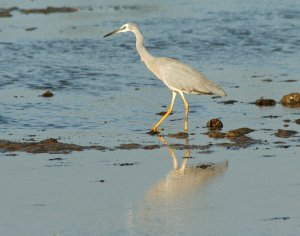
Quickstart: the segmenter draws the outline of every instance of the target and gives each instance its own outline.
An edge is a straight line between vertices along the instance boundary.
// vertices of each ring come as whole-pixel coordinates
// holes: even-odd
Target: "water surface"
[[[212,172],[196,171],[194,177],[177,174],[173,167],[174,160],[168,147],[150,151],[140,150],[103,152],[92,150],[67,155],[31,154],[19,153],[15,157],[1,152],[0,190],[1,218],[0,235],[229,235],[295,235],[300,233],[299,208],[299,135],[286,139],[275,137],[273,133],[282,128],[300,131],[295,121],[300,115],[299,109],[286,108],[278,104],[273,107],[263,108],[250,104],[260,97],[271,98],[279,101],[283,95],[299,91],[300,31],[300,3],[295,0],[289,0],[283,3],[277,0],[251,1],[230,0],[224,1],[158,1],[146,2],[125,0],[121,4],[117,1],[43,1],[2,1],[0,7],[38,8],[49,6],[68,6],[80,8],[79,12],[59,14],[23,14],[14,10],[11,18],[0,18],[0,138],[13,141],[40,140],[47,138],[57,138],[63,142],[90,145],[94,144],[112,147],[125,143],[161,144],[160,139],[146,134],[160,117],[154,114],[166,110],[171,98],[171,92],[146,69],[136,51],[133,34],[124,34],[105,39],[101,37],[127,22],[139,23],[146,40],[146,45],[153,55],[175,57],[199,69],[212,80],[222,85],[228,94],[227,98],[214,98],[207,96],[187,96],[191,107],[189,143],[197,145],[214,144],[225,141],[210,139],[205,134],[207,121],[218,116],[224,123],[223,132],[245,126],[256,130],[248,136],[263,142],[244,149],[232,150],[215,146],[206,154],[198,150],[193,150],[186,166],[193,169],[202,164],[213,163],[217,166]],[[175,104],[174,114],[162,124],[163,134],[174,133],[184,130],[184,106],[179,98]],[[176,150],[176,156],[180,165],[186,150]],[[40,96],[45,90],[51,90],[55,97],[45,98]],[[169,143],[184,144],[185,140],[169,139]],[[221,101],[237,100],[233,105],[224,105]],[[62,158],[53,162],[50,158]],[[119,166],[127,162],[132,165]]]

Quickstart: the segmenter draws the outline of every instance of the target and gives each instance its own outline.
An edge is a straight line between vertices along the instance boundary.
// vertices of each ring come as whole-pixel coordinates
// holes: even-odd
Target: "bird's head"
[[[120,33],[131,31],[132,31],[132,28],[137,26],[133,23],[128,23],[123,25],[118,29],[113,31],[103,36],[103,37],[107,37],[115,34]]]

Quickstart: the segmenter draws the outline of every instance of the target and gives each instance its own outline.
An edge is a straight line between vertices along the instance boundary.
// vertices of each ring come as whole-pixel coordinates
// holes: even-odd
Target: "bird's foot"
[[[153,136],[156,135],[160,135],[160,133],[157,129],[153,129],[150,131],[146,133]]]

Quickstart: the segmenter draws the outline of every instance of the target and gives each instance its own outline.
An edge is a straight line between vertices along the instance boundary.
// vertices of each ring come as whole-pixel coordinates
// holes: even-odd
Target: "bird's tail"
[[[223,89],[222,87],[216,84],[213,84],[210,89],[212,93],[220,96],[226,96],[227,94]]]

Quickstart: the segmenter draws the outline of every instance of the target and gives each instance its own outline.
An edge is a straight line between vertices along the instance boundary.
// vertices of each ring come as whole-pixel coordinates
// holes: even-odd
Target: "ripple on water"
[[[56,95],[46,102],[37,96],[33,99],[32,95],[21,99],[6,101],[6,106],[0,107],[0,114],[6,115],[0,121],[6,127],[17,129],[21,127],[46,127],[55,129],[73,127],[90,128],[107,122],[127,131],[122,122],[128,119],[129,126],[136,122],[130,112],[137,111],[140,119],[149,122],[149,105],[155,115],[158,107],[169,102],[169,93],[161,82],[150,73],[141,62],[135,48],[134,36],[129,34],[103,39],[99,33],[99,38],[86,36],[77,38],[55,38],[23,40],[5,43],[0,41],[0,90],[20,88],[38,95],[49,89]],[[225,69],[236,64],[240,68],[249,68],[249,65],[259,69],[265,67],[272,71],[269,80],[282,80],[282,73],[288,74],[288,80],[293,67],[280,61],[299,61],[300,42],[299,37],[299,11],[292,4],[283,6],[281,2],[269,5],[263,1],[258,9],[256,4],[249,2],[239,5],[225,6],[201,5],[190,2],[185,5],[189,10],[187,14],[183,14],[175,1],[168,9],[168,14],[158,15],[153,6],[140,4],[132,6],[127,4],[117,4],[101,7],[101,11],[108,10],[113,14],[131,14],[146,11],[154,17],[137,18],[146,39],[145,44],[154,55],[175,57],[200,69],[211,78],[210,74],[222,79],[223,72],[230,74],[221,82],[230,91],[227,85],[240,86],[239,91],[245,89],[239,80],[250,77],[245,75],[238,79]],[[104,18],[100,23],[88,22],[87,25],[92,24],[99,28],[114,29],[122,24],[125,18],[119,19]],[[194,109],[206,109],[202,101],[209,102],[204,98],[194,98],[189,98]],[[22,95],[22,90],[18,90],[10,97]],[[216,67],[226,68],[217,74]],[[279,63],[285,64],[285,68],[277,68]],[[117,117],[111,117],[112,112],[119,113]],[[37,31],[27,33],[34,35]],[[29,118],[35,114],[34,120]],[[134,102],[141,99],[140,103]],[[9,117],[19,117],[14,119]]]

